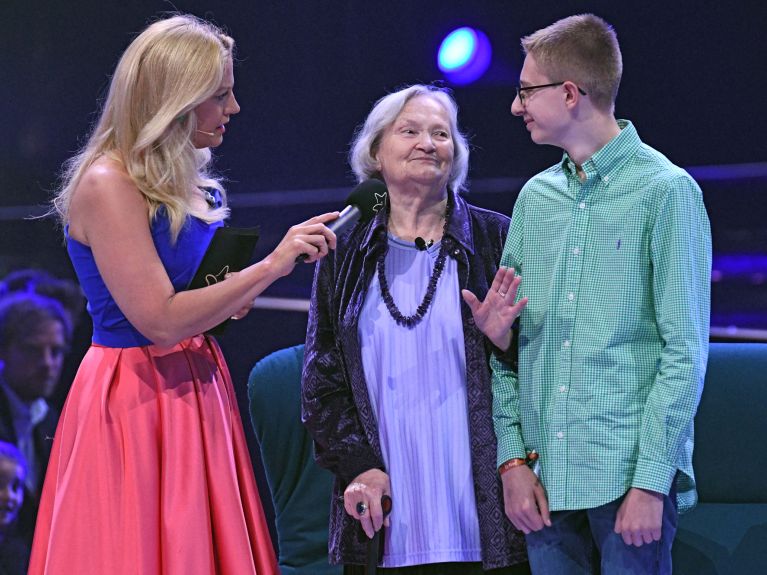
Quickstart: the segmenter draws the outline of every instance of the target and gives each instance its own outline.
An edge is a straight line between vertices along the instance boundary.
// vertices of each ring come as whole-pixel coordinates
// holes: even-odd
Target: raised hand
[[[480,301],[470,290],[462,290],[463,299],[471,309],[476,325],[490,340],[497,347],[505,351],[511,343],[511,326],[527,304],[528,298],[526,297],[515,303],[517,293],[522,277],[516,274],[513,268],[500,267],[484,300]]]

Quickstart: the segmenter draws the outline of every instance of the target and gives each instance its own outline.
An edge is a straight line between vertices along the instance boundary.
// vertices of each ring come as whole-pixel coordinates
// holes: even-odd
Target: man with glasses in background
[[[693,420],[702,390],[708,348],[711,253],[710,227],[699,187],[687,173],[641,141],[632,123],[614,117],[614,104],[622,72],[622,59],[614,29],[600,18],[589,14],[565,18],[521,40],[526,57],[511,112],[522,118],[535,143],[558,146],[565,151],[561,162],[535,176],[524,186],[516,203],[501,265],[515,268],[523,278],[518,298],[530,298],[520,318],[520,330],[512,345],[518,347],[518,367],[499,354],[492,358],[495,432],[498,438],[498,460],[508,518],[526,534],[531,567],[535,574],[626,573],[670,573],[677,514],[692,507],[697,500],[692,466]],[[534,470],[529,464],[532,450],[537,458]]]

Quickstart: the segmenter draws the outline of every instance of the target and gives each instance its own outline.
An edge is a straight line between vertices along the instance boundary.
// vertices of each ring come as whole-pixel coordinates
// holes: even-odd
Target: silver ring
[[[505,298],[506,294],[506,292],[503,292],[499,291],[498,293],[500,297]]]
[[[364,516],[368,509],[368,508],[367,504],[361,501],[356,504],[356,510],[359,516]]]

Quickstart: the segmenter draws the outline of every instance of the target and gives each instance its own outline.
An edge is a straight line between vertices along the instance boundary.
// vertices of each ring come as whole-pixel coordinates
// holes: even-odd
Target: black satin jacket
[[[356,520],[345,513],[342,496],[345,488],[357,475],[371,468],[384,469],[375,415],[372,411],[365,380],[357,329],[359,316],[376,267],[377,258],[387,244],[386,215],[383,209],[370,223],[357,225],[348,235],[339,239],[337,249],[318,263],[314,280],[303,369],[302,394],[302,418],[315,443],[315,454],[318,464],[336,474],[330,515],[329,548],[331,563],[364,564],[366,560],[366,538]],[[475,325],[469,307],[461,304],[465,341],[467,389],[473,473],[484,569],[498,568],[526,561],[524,538],[505,516],[501,483],[496,470],[496,442],[492,419],[491,374],[489,367],[490,344]],[[497,271],[509,226],[509,219],[501,214],[472,206],[455,194],[453,213],[443,242],[447,242],[448,254],[458,262],[459,287],[468,289],[483,300]]]

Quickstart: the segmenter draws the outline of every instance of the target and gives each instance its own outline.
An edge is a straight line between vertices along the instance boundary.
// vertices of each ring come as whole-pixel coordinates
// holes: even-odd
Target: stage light
[[[439,68],[450,82],[461,85],[468,84],[477,80],[484,74],[489,67],[492,55],[492,50],[488,38],[482,31],[468,27],[461,27],[448,34],[442,42],[438,51],[437,63]]]

